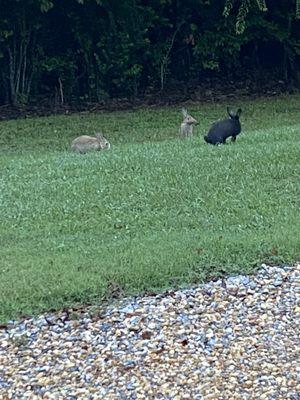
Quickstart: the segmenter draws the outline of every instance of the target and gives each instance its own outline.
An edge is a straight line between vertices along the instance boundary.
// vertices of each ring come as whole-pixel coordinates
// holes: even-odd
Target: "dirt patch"
[[[65,104],[56,104],[52,101],[48,99],[41,99],[34,104],[18,106],[13,106],[8,104],[0,106],[0,120],[5,120],[38,116],[46,116],[56,114],[69,114],[81,112],[99,112],[108,111],[127,110],[145,107],[157,107],[173,105],[184,103],[190,101],[200,103],[210,103],[226,101],[235,101],[239,99],[253,99],[261,97],[270,97],[282,94],[293,94],[299,92],[300,88],[287,83],[281,80],[267,80],[267,84],[259,81],[248,80],[238,81],[228,81],[224,82],[214,79],[198,84],[192,82],[185,84],[174,82],[165,92],[159,92],[153,89],[148,91],[145,95],[135,98],[114,98],[99,102],[89,102],[81,103],[74,101],[69,102]]]

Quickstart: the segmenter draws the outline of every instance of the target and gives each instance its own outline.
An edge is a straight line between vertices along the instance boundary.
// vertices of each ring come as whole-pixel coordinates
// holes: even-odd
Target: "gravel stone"
[[[204,400],[246,400],[250,399],[283,400],[300,400],[300,264],[293,265],[273,266],[263,265],[257,274],[234,276],[207,283],[201,286],[149,296],[126,299],[114,305],[68,310],[10,322],[0,330],[0,400],[35,399],[108,399],[125,400],[146,399],[179,400],[183,399]]]

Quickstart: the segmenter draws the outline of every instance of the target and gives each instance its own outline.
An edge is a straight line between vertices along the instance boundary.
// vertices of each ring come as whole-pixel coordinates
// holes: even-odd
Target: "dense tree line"
[[[219,76],[225,79],[234,79],[238,77],[270,74],[279,79],[299,83],[300,45],[300,0],[105,0],[0,0],[0,104],[10,103],[14,104],[27,103],[46,97],[60,102],[81,101],[100,101],[109,97],[143,95],[147,89],[162,90],[175,82],[199,82],[206,77]]]

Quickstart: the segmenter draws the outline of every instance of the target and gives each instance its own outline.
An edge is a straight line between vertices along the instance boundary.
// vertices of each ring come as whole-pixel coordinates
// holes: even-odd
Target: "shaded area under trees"
[[[190,87],[196,86],[207,80],[223,82],[271,80],[283,81],[289,85],[296,86],[300,84],[300,24],[299,19],[300,1],[286,0],[226,0],[222,1],[214,0],[62,0],[0,0],[0,104],[33,104],[44,99],[50,104],[101,102],[118,97],[136,98],[174,88],[184,96]]]

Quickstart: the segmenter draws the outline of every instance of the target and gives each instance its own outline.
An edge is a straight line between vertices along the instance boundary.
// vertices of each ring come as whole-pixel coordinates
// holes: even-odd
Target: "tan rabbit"
[[[77,137],[77,138],[72,141],[71,146],[71,150],[78,153],[83,154],[84,154],[91,151],[98,151],[110,148],[110,144],[106,138],[100,133],[96,133],[95,137],[85,135]]]
[[[181,137],[185,138],[189,136],[192,136],[193,130],[193,126],[198,124],[198,121],[190,115],[188,113],[186,109],[184,108],[183,107],[182,112],[184,119],[180,127],[180,133]]]

